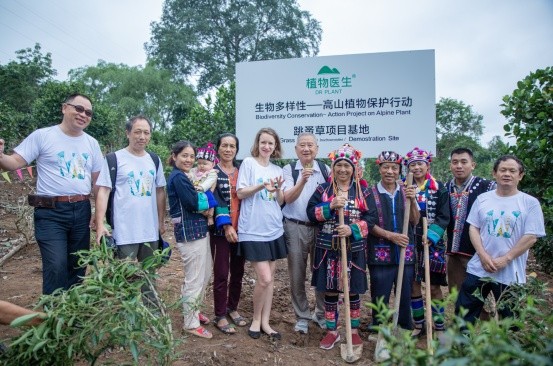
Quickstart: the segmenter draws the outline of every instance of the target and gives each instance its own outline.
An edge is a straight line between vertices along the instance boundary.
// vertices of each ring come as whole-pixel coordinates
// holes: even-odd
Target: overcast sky
[[[474,110],[484,116],[485,131],[483,142],[487,142],[495,135],[503,135],[502,125],[506,122],[500,114],[502,97],[515,89],[516,83],[532,71],[553,65],[553,0],[469,0],[459,1],[429,0],[402,0],[298,0],[301,8],[310,12],[322,24],[323,34],[319,56],[361,53],[432,49],[436,50],[436,96],[455,98],[473,106]],[[160,20],[163,0],[98,0],[83,2],[64,0],[0,0],[0,65],[15,59],[15,51],[40,43],[44,52],[51,52],[58,79],[65,80],[70,69],[96,64],[99,59],[133,66],[144,64],[146,57],[143,44],[150,39],[150,22]]]

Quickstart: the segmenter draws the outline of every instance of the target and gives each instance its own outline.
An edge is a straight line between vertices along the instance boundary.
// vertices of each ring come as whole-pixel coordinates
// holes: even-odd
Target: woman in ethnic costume
[[[238,326],[245,326],[248,322],[237,312],[242,286],[242,280],[244,273],[245,258],[237,255],[237,246],[238,236],[237,232],[240,203],[236,190],[238,175],[238,165],[235,160],[239,147],[238,137],[230,133],[224,133],[218,137],[216,145],[219,162],[214,168],[218,171],[216,187],[214,193],[219,205],[215,209],[215,220],[216,228],[214,233],[210,236],[211,252],[214,264],[214,273],[213,288],[215,323],[216,327],[224,333],[229,334],[235,334],[236,330],[226,317],[228,315],[234,324]]]
[[[339,294],[342,292],[340,239],[346,237],[348,250],[346,254],[348,259],[350,309],[353,345],[361,345],[362,341],[358,333],[360,314],[360,300],[359,295],[365,293],[368,288],[366,273],[366,264],[365,253],[368,230],[367,219],[368,211],[366,201],[369,191],[361,186],[357,177],[356,170],[361,153],[348,144],[329,154],[332,164],[332,178],[330,182],[319,185],[308,203],[307,212],[310,221],[320,224],[317,236],[313,268],[312,285],[316,287],[317,291],[325,292],[325,313],[327,333],[320,343],[320,347],[324,349],[331,349],[341,338],[337,331]],[[342,207],[344,212],[344,225],[339,225],[339,211]]]
[[[421,289],[421,283],[425,278],[422,236],[423,232],[422,217],[427,217],[430,265],[430,282],[431,296],[433,300],[442,300],[443,296],[440,286],[447,286],[446,275],[446,260],[445,256],[446,246],[443,236],[450,219],[448,192],[444,184],[436,180],[430,173],[430,164],[433,156],[428,152],[416,147],[407,153],[404,159],[404,163],[413,174],[414,183],[416,187],[416,198],[421,214],[421,218],[415,229],[415,246],[416,254],[415,277],[412,285],[411,306],[414,325],[413,336],[417,337],[425,333],[424,304]],[[440,304],[432,303],[432,311],[435,331],[444,331],[444,309]]]

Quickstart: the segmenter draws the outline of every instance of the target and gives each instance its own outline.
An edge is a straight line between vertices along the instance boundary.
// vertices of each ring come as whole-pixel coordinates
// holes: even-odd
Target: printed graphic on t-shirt
[[[275,201],[275,196],[273,192],[269,192],[266,188],[264,188],[259,192],[261,199],[263,199],[265,201]],[[263,184],[264,182],[263,178],[257,178],[257,184]]]
[[[89,153],[70,153],[66,159],[66,152],[62,151],[57,154],[58,158],[58,165],[60,176],[65,177],[72,179],[77,179],[81,180],[85,179],[85,168],[87,164],[89,157]]]
[[[486,213],[486,223],[487,231],[489,235],[497,237],[510,238],[515,226],[518,219],[521,214],[521,211],[511,211],[509,214],[502,210],[498,213],[491,210]]]
[[[133,196],[152,196],[152,192],[155,174],[155,170],[149,170],[145,172],[141,171],[138,172],[132,171],[128,173],[128,181],[130,192]]]

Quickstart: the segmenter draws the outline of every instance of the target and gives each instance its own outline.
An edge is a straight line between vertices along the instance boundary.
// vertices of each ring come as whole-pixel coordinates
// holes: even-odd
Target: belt
[[[318,225],[316,224],[311,222],[307,222],[299,220],[288,218],[284,218],[288,221],[295,223],[299,225],[307,226],[310,227]]]
[[[54,197],[54,200],[58,202],[65,202],[74,203],[84,201],[89,199],[91,195],[71,195],[67,196],[58,196]]]

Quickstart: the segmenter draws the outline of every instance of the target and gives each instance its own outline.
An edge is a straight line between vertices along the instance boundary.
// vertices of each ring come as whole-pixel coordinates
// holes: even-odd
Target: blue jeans
[[[399,269],[399,265],[369,265],[370,278],[372,302],[376,304],[378,298],[383,298],[385,304],[389,304],[390,294],[397,284],[397,277]],[[411,295],[412,283],[414,279],[414,264],[404,265],[403,281],[402,286],[399,312],[398,317],[398,324],[401,328],[409,330],[413,329],[411,310]],[[372,310],[372,325],[379,325],[376,311]]]
[[[74,203],[64,202],[56,202],[56,208],[34,208],[35,237],[41,252],[43,268],[43,294],[50,294],[55,290],[59,288],[66,290],[75,284],[82,282],[82,278],[85,274],[86,267],[78,267],[78,258],[74,253],[80,250],[88,250],[90,243],[90,230],[89,226],[91,215],[91,208],[90,201],[86,200]]]
[[[491,291],[497,301],[500,296],[508,287],[507,285],[498,283],[484,282],[480,280],[480,277],[467,273],[464,281],[461,287],[455,308],[455,314],[458,315],[461,307],[468,310],[468,313],[464,316],[464,320],[473,324],[478,319],[485,303],[472,294],[476,291],[481,291],[482,297],[485,299]],[[506,307],[502,307],[501,309],[497,309],[498,313],[503,317],[513,316],[512,311]]]

